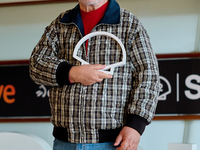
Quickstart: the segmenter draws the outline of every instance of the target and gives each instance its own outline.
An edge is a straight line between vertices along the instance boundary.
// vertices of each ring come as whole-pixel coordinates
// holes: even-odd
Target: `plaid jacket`
[[[115,35],[121,40],[125,47],[127,55],[127,61],[125,66],[115,68],[112,79],[105,79],[100,83],[96,83],[90,86],[85,86],[80,83],[70,84],[68,80],[68,74],[72,65],[80,65],[80,62],[73,58],[73,51],[77,43],[83,36],[84,31],[78,5],[73,9],[60,14],[46,29],[41,39],[34,49],[30,58],[30,76],[36,83],[51,86],[49,99],[50,103],[52,116],[51,120],[55,127],[66,129],[67,141],[74,143],[95,143],[99,142],[99,130],[110,130],[120,128],[129,123],[134,116],[138,116],[144,119],[149,123],[152,119],[154,115],[157,103],[157,99],[159,91],[159,74],[157,60],[153,52],[149,37],[146,31],[138,19],[131,13],[119,7],[118,3],[114,0],[110,0],[106,13],[102,19],[91,32],[104,31],[109,32]],[[88,40],[88,53],[87,57],[84,43],[78,51],[78,56],[85,60],[91,64],[104,64],[108,65],[122,60],[122,52],[120,47],[116,41],[106,36],[96,36]],[[129,119],[127,120],[128,115]]]

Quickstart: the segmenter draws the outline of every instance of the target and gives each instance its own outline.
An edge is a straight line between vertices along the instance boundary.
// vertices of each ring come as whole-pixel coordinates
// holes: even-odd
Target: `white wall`
[[[199,14],[200,6],[200,0],[118,0],[121,6],[132,12],[140,19],[150,35],[154,50],[157,54],[164,53],[182,53],[195,51],[199,51],[199,43],[200,36],[199,31],[200,19]],[[57,4],[35,5],[4,7],[0,7],[0,60],[14,60],[29,59],[32,50],[40,38],[45,28],[54,18],[67,9],[74,7],[77,3],[62,3]],[[198,143],[198,150],[200,150],[200,143],[199,139],[200,131],[199,127],[200,125],[200,121],[190,121],[185,123],[185,121],[153,121],[151,125],[149,125],[141,138],[141,147],[145,150],[167,150],[167,144],[172,142]],[[53,141],[52,132],[52,127],[51,123],[0,123],[0,132],[6,132],[11,131],[34,134],[46,140],[51,146]]]
[[[124,7],[132,12],[141,20],[143,24],[146,28],[151,38],[151,41],[154,49],[157,54],[162,53],[180,53],[191,52],[195,50],[195,45],[197,33],[198,17],[198,10],[200,9],[199,4],[199,0],[127,0],[125,1],[121,0],[117,0],[122,4],[120,5]]]
[[[148,31],[155,51],[157,53],[176,53],[191,52],[195,50],[195,45],[197,33],[198,17],[198,0],[130,0],[118,0],[121,6],[134,13],[142,22]],[[33,48],[35,46],[44,30],[45,27],[61,12],[65,11],[67,9],[74,7],[77,3],[65,3],[63,4],[33,5],[31,6],[2,7],[0,9],[0,50],[1,54],[0,56],[0,60],[28,59]]]
[[[50,24],[53,19],[59,15],[59,14],[67,9],[74,7],[76,3],[67,3],[63,4],[59,4],[37,5],[20,6],[12,7],[1,7],[0,10],[0,50],[1,54],[0,56],[0,60],[10,60],[29,59],[29,58],[34,46],[36,45],[40,38],[43,32],[45,27]]]

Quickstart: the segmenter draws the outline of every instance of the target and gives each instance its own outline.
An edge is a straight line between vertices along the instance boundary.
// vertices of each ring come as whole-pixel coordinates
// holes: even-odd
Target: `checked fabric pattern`
[[[150,123],[154,115],[157,102],[157,98],[159,90],[159,86],[158,75],[159,77],[157,60],[153,52],[149,37],[145,29],[136,17],[132,14],[124,9],[120,8],[120,20],[119,24],[110,24],[102,23],[97,25],[92,31],[102,31],[109,32],[115,35],[121,40],[125,47],[127,54],[127,61],[125,66],[119,67],[114,69],[113,79],[105,79],[100,83],[96,83],[90,86],[85,86],[79,83],[69,85],[59,86],[56,80],[56,71],[60,63],[65,62],[74,65],[80,65],[80,62],[73,58],[73,50],[77,43],[82,37],[81,33],[78,27],[75,23],[61,23],[60,20],[68,11],[63,13],[47,27],[41,39],[34,49],[30,59],[30,73],[31,77],[36,83],[51,86],[50,93],[50,103],[52,115],[51,121],[55,126],[60,127],[67,128],[68,132],[69,142],[74,143],[98,143],[98,129],[113,129],[124,126],[127,114],[135,114],[147,119]],[[86,51],[83,43],[77,55],[91,64],[104,64],[108,65],[120,61],[122,57],[122,52],[117,42],[109,37],[103,36],[98,36],[91,38],[88,42],[88,54],[86,57]]]

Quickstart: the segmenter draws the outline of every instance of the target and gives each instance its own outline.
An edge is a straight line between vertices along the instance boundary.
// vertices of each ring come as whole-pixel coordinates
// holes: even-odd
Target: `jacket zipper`
[[[80,129],[81,127],[80,136],[80,143],[84,143],[84,126],[83,125],[84,119],[83,115],[84,117],[83,112],[83,107],[84,103],[83,105],[84,101],[83,103],[84,99],[84,93],[83,89],[84,91],[84,86],[81,86],[80,97],[80,109],[81,107],[80,116],[81,124]],[[68,25],[72,24],[76,26],[75,27],[79,30],[78,31],[81,36],[82,39],[83,37],[83,36],[78,27],[75,23],[67,23],[69,24],[60,22],[61,24]],[[86,54],[86,48],[84,43],[83,48],[84,46],[84,52],[86,59],[87,62],[88,58]]]

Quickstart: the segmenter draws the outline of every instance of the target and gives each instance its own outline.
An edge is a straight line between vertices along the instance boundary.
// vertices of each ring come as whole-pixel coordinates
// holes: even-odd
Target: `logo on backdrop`
[[[200,61],[200,57],[195,59],[174,59],[158,60],[160,73],[160,94],[158,98],[158,103],[156,111],[156,114],[162,115],[163,114],[199,114],[200,112],[200,66],[199,68]],[[33,82],[30,78],[29,73],[29,69],[28,65],[4,65],[0,66],[0,117],[51,117],[49,102],[49,87],[42,85],[38,85]]]
[[[200,98],[200,76],[195,74],[191,74],[193,75],[189,75],[185,80],[185,85],[187,89],[187,90],[184,91],[185,96],[190,100],[199,100]],[[167,96],[172,93],[172,88],[170,83],[168,79],[162,76],[160,76],[160,96],[159,94],[158,100],[163,101],[167,100]],[[180,84],[179,73],[177,73],[176,76],[176,89],[173,90],[176,90],[176,101],[179,102],[180,98]]]
[[[191,74],[193,75],[188,76],[185,81],[185,84],[189,90],[185,90],[184,92],[187,98],[191,100],[199,100],[200,98],[200,76],[195,74]]]
[[[5,85],[0,85],[0,99],[3,99],[5,103],[10,104],[14,103],[15,101],[15,97],[16,91],[14,86],[9,84],[10,85],[7,85],[3,86]]]
[[[40,85],[39,88],[38,92],[37,90],[36,93],[37,97],[43,97],[41,98],[49,97],[49,90],[47,90],[47,89],[44,85]]]
[[[51,116],[49,103],[48,96],[49,95],[48,88],[43,85],[39,85],[39,86],[33,82],[30,78],[29,73],[29,68],[28,64],[26,65],[4,65],[0,66],[0,117],[42,117],[47,117]]]
[[[167,100],[167,95],[170,94],[171,94],[171,84],[170,83],[165,77],[161,76],[160,77],[160,94],[158,98],[158,100],[164,101],[162,100]]]
[[[170,60],[160,60],[159,62],[160,76],[160,94],[158,98],[159,101],[157,106],[156,113],[157,114],[193,114],[200,113],[200,70],[199,66],[200,62],[200,59],[182,59],[174,60],[176,59]]]

